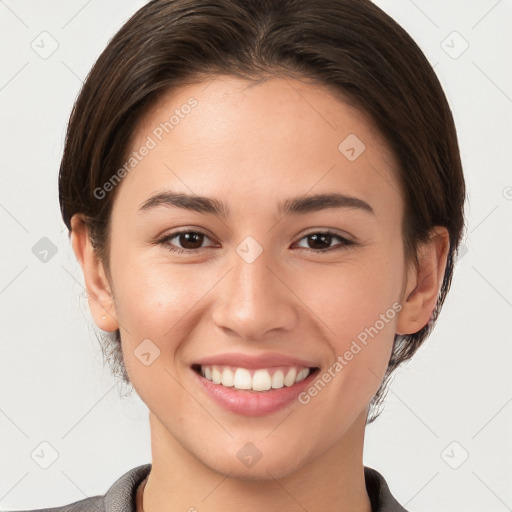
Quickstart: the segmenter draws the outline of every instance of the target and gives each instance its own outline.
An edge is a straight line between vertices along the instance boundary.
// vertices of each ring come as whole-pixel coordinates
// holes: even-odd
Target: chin
[[[202,450],[202,456],[199,460],[215,472],[231,478],[247,481],[266,481],[290,475],[305,464],[304,453],[298,458],[298,451],[296,446],[291,446],[288,453],[280,446],[274,448],[271,444],[259,450],[250,442],[245,442],[241,447],[237,446],[233,451],[227,449],[221,453],[211,453],[206,459]]]

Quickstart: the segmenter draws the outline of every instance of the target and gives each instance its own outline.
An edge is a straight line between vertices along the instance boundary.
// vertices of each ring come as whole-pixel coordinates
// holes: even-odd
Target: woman
[[[383,476],[362,463],[365,426],[377,418],[392,371],[411,358],[431,332],[449,288],[464,224],[465,187],[453,118],[441,87],[424,54],[398,24],[367,0],[153,0],[138,11],[110,41],[85,82],[70,119],[59,179],[61,209],[74,251],[84,273],[91,313],[97,326],[108,334],[105,347],[114,352],[113,369],[132,385],[150,410],[152,462],[126,472],[104,495],[88,498],[56,510],[213,511],[350,510],[364,512],[405,510],[392,495]]]

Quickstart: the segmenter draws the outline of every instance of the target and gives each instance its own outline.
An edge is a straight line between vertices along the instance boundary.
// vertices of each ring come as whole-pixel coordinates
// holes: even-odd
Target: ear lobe
[[[403,296],[402,309],[398,316],[396,327],[396,334],[412,334],[422,329],[428,322],[432,316],[444,277],[450,243],[448,230],[441,226],[435,226],[431,231],[429,240],[421,244],[418,249],[418,255],[419,265],[417,269],[412,263],[408,269],[406,286]]]
[[[88,229],[82,215],[76,213],[71,220],[71,244],[76,257],[82,269],[88,297],[88,301],[91,314],[97,326],[102,330],[112,332],[119,328],[112,291],[102,263],[95,252],[91,242]]]

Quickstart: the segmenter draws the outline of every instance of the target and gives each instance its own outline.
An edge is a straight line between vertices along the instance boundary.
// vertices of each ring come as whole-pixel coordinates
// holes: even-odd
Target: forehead
[[[336,189],[374,202],[376,209],[386,207],[399,208],[401,201],[395,158],[369,117],[343,100],[343,96],[325,87],[287,78],[274,78],[256,83],[228,76],[221,76],[209,81],[181,87],[166,94],[143,117],[133,134],[127,157],[136,153],[140,154],[119,187],[125,189],[122,195],[135,207],[152,194],[166,187],[178,192],[225,198],[225,203],[238,197],[248,206],[269,207],[271,198],[323,192]]]

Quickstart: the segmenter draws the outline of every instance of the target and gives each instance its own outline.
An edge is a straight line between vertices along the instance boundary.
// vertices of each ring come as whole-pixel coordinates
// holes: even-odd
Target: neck
[[[362,458],[366,409],[341,439],[328,450],[306,464],[282,477],[276,478],[272,475],[272,470],[267,471],[268,478],[258,480],[235,478],[218,472],[206,465],[183,447],[165,428],[154,415],[150,413],[152,459],[152,468],[146,483],[143,496],[144,512],[157,512],[168,510],[223,512],[277,512],[294,508],[315,512],[330,510],[349,510],[355,512],[371,512],[371,505],[366,489]]]

